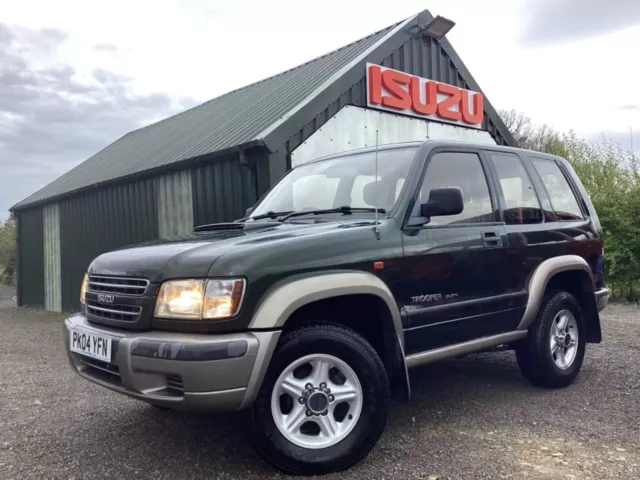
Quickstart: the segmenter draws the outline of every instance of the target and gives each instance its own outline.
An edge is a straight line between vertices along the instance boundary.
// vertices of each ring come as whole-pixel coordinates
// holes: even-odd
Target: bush
[[[15,222],[11,219],[4,222],[0,221],[0,283],[11,285],[16,285],[17,257],[17,247],[15,239]]]

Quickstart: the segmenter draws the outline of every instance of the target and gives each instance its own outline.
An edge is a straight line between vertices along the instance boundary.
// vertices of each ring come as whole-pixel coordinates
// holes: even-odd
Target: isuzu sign
[[[476,128],[481,128],[484,114],[482,94],[447,84],[415,76],[385,67],[367,63],[367,105],[372,108],[376,108],[398,113]]]

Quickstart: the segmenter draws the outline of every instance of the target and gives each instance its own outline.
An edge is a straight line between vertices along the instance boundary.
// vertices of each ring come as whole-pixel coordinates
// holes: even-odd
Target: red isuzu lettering
[[[414,116],[435,116],[446,121],[477,126],[483,122],[483,94],[459,88],[455,86],[426,79],[376,65],[369,65],[367,70],[368,84],[368,103],[372,105],[379,105],[388,109],[403,111]]]

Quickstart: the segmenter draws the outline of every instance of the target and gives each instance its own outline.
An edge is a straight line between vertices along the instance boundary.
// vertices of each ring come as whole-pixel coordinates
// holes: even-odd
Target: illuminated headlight
[[[85,274],[81,285],[80,299],[80,303],[83,305],[85,304],[86,293],[88,282],[88,276],[89,275]]]
[[[209,319],[222,319],[232,317],[239,311],[244,292],[245,284],[244,279],[211,279],[209,280],[182,280],[168,281],[162,284],[156,301],[155,316],[159,318],[194,320]]]

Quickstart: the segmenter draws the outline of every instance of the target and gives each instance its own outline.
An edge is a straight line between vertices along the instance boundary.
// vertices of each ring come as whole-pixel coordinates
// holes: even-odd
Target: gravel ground
[[[413,397],[411,405],[394,404],[387,428],[376,448],[363,462],[349,471],[325,477],[329,479],[433,478],[444,479],[636,479],[640,477],[640,355],[640,308],[613,304],[603,313],[604,344],[589,346],[583,371],[574,385],[558,392],[533,388],[520,376],[512,352],[476,355],[419,369],[412,373]],[[243,434],[244,415],[203,416],[171,412],[167,413],[92,385],[74,375],[68,367],[61,342],[62,316],[14,307],[13,290],[0,286],[0,479],[59,479],[109,478],[116,479],[285,478],[254,455]]]

